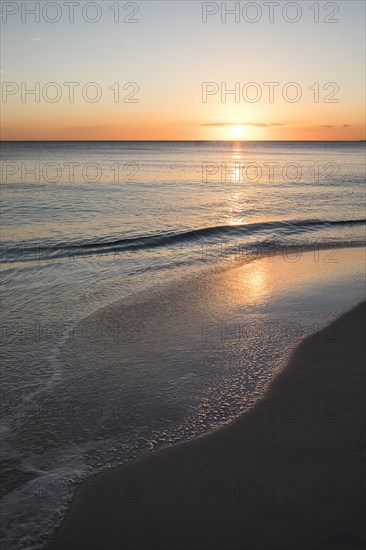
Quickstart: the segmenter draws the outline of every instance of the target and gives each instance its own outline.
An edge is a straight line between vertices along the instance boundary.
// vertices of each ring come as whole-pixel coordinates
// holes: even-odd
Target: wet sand
[[[228,426],[200,439],[157,452],[127,464],[106,470],[86,480],[78,489],[67,516],[49,544],[46,550],[110,550],[136,549],[196,550],[200,549],[289,550],[361,549],[364,545],[365,481],[364,454],[365,432],[365,302],[343,315],[319,332],[304,339],[293,353],[285,369],[276,377],[261,400],[250,410]]]

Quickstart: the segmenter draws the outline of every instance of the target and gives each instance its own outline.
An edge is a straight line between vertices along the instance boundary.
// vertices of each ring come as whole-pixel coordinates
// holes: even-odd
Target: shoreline
[[[52,550],[147,549],[220,549],[272,550],[362,548],[364,538],[363,525],[365,476],[362,462],[364,437],[364,349],[365,301],[302,341],[291,356],[286,366],[269,385],[265,394],[252,408],[230,424],[208,435],[158,451],[91,476],[79,486],[66,516],[45,549]]]

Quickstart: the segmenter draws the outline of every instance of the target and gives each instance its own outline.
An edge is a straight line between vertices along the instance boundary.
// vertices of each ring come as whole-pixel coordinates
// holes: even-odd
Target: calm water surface
[[[280,365],[285,352],[303,335],[362,295],[362,271],[351,269],[341,279],[350,295],[322,302],[322,296],[337,296],[337,279],[333,269],[332,283],[313,290],[318,300],[308,305],[309,287],[294,291],[278,286],[278,294],[287,298],[264,303],[261,289],[267,277],[280,281],[264,267],[245,275],[243,284],[247,292],[245,328],[242,324],[243,311],[224,287],[218,299],[221,278],[205,278],[205,272],[225,273],[229,266],[281,252],[292,266],[300,249],[314,250],[314,266],[326,249],[362,245],[365,236],[364,149],[363,143],[275,142],[43,142],[2,144],[1,217],[2,239],[3,371],[2,443],[5,540],[8,549],[40,548],[64,513],[76,481],[91,473],[159,447],[200,435],[230,420],[247,406]],[[257,334],[271,334],[264,343]]]

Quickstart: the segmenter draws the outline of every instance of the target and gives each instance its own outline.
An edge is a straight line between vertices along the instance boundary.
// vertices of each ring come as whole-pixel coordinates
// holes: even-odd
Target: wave
[[[3,246],[2,262],[29,261],[36,259],[41,260],[98,254],[106,254],[116,252],[131,252],[166,247],[208,239],[214,243],[229,236],[235,238],[255,235],[261,233],[265,236],[274,238],[280,236],[295,235],[300,233],[345,226],[358,226],[366,224],[366,219],[358,219],[354,220],[306,220],[278,221],[232,225],[226,225],[200,228],[181,232],[169,232],[112,240],[103,239],[99,240],[95,239],[87,241],[64,243],[45,245],[23,244],[19,246]]]

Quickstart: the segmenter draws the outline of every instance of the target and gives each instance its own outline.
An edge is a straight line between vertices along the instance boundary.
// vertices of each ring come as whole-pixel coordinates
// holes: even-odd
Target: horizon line
[[[288,139],[274,140],[252,140],[242,139],[244,140],[236,139],[216,140],[188,139],[184,140],[166,139],[136,139],[132,140],[126,139],[85,139],[84,140],[78,139],[72,139],[40,140],[4,140],[0,139],[0,143],[54,143],[61,142],[65,143],[70,142],[125,142],[129,143],[134,142],[163,142],[183,142],[211,143],[236,143],[271,142],[269,143],[278,142],[320,142],[353,142],[357,143],[366,141],[366,139],[359,139],[347,140],[343,139],[335,140],[319,140],[315,139],[303,140],[292,140]]]

